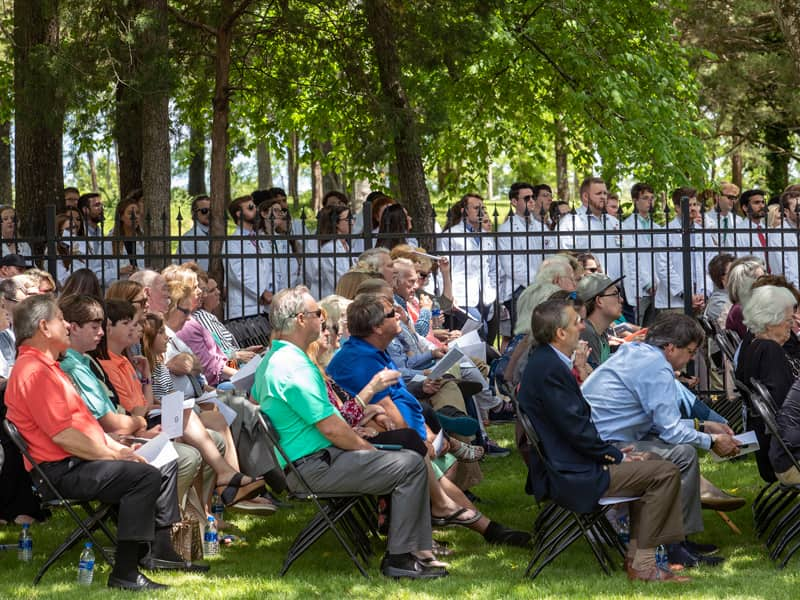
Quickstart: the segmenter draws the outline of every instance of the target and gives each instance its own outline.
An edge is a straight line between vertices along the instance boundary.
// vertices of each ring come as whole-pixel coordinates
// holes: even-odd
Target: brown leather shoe
[[[671,571],[661,569],[655,566],[650,569],[640,570],[635,570],[632,566],[628,566],[627,571],[628,579],[632,581],[653,581],[662,582],[685,583],[692,581],[690,577],[677,575]]]
[[[734,511],[744,506],[747,502],[744,498],[733,496],[721,490],[717,490],[717,494],[709,492],[701,494],[701,505],[703,509],[707,509],[724,512]]]
[[[702,508],[707,509],[724,512],[734,511],[744,506],[747,501],[743,498],[734,496],[725,492],[703,477],[701,477],[700,496]]]

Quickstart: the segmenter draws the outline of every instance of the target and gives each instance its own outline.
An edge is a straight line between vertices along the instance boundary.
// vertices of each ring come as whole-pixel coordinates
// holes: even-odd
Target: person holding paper
[[[140,325],[131,323],[136,310],[131,303],[121,300],[109,300],[106,304],[106,335],[100,341],[93,355],[98,361],[118,394],[121,405],[134,416],[145,416],[154,406],[150,365],[145,357],[137,357],[137,368],[122,354],[124,349],[139,341]],[[197,449],[205,461],[216,473],[218,487],[224,503],[229,506],[248,499],[262,491],[263,481],[240,473],[225,460],[200,419],[191,409],[184,409],[182,441]],[[161,418],[148,417],[151,427]]]
[[[629,444],[620,448],[601,439],[591,417],[590,408],[572,372],[571,356],[577,348],[583,324],[570,299],[550,299],[538,305],[533,311],[532,328],[537,344],[524,371],[519,398],[519,408],[530,420],[540,440],[540,449],[547,461],[542,461],[538,453],[531,450],[526,490],[540,500],[549,498],[559,505],[577,512],[586,513],[595,510],[602,497],[635,497],[630,505],[631,535],[625,566],[629,580],[688,582],[689,578],[679,576],[656,563],[656,546],[680,542],[684,536],[679,500],[681,487],[679,471],[675,465],[665,460],[647,460]]]
[[[705,421],[705,431],[695,430],[695,422],[680,419],[678,389],[675,384],[675,372],[683,369],[702,344],[705,336],[701,327],[692,317],[675,313],[660,314],[649,329],[644,342],[632,342],[623,345],[590,375],[581,389],[592,410],[592,419],[602,439],[621,447],[632,445],[636,450],[654,453],[675,463],[680,468],[684,529],[688,536],[703,531],[699,464],[696,448],[711,449],[719,456],[735,456],[738,452],[738,443],[728,425]],[[703,554],[709,548],[687,541],[681,544],[673,544],[668,549],[671,562],[693,566],[697,564],[719,564],[723,559]]]
[[[333,358],[327,369],[328,374],[350,394],[355,394],[367,385],[378,372],[397,370],[386,349],[399,332],[398,316],[388,296],[375,294],[359,294],[347,308],[348,326],[351,336]],[[432,513],[439,523],[465,526],[482,534],[488,543],[527,546],[530,540],[530,534],[509,528],[478,513],[459,488],[446,477],[434,478],[428,468],[431,500],[433,504]],[[413,428],[427,445],[432,443],[433,436],[426,425],[422,407],[400,378],[396,383],[373,395],[371,403],[383,407],[398,427],[404,425]],[[445,510],[454,505],[456,510],[450,514]]]
[[[32,455],[62,494],[69,498],[91,500],[99,499],[117,504],[117,544],[114,565],[108,580],[108,587],[135,590],[156,590],[168,587],[148,579],[138,569],[141,542],[150,544],[150,558],[158,568],[187,568],[173,548],[170,537],[172,524],[180,520],[176,490],[176,464],[172,462],[158,469],[147,464],[129,448],[115,441],[105,434],[57,362],[70,346],[69,326],[51,295],[34,295],[20,302],[14,310],[14,321],[19,347],[19,355],[5,392],[8,419],[17,426]]]

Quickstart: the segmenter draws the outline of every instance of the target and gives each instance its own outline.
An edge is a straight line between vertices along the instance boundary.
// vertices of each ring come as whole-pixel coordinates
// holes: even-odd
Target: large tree
[[[21,233],[27,235],[41,235],[45,230],[44,205],[58,202],[63,192],[62,141],[64,122],[64,89],[62,85],[59,58],[59,0],[14,0],[14,82],[16,203],[21,217]]]

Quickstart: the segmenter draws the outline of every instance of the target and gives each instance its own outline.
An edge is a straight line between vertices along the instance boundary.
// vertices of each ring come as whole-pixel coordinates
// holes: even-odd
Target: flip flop
[[[439,517],[431,516],[431,522],[433,526],[441,527],[458,525],[461,526],[467,526],[476,522],[481,518],[482,514],[476,510],[474,516],[464,519],[458,519],[459,516],[471,509],[463,507],[444,517]]]

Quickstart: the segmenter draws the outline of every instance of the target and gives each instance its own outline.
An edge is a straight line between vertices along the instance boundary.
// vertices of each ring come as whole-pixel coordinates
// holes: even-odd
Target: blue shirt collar
[[[553,345],[549,344],[550,348],[555,352],[559,359],[567,365],[571,371],[573,367],[573,362],[571,358],[567,356],[558,349]]]

